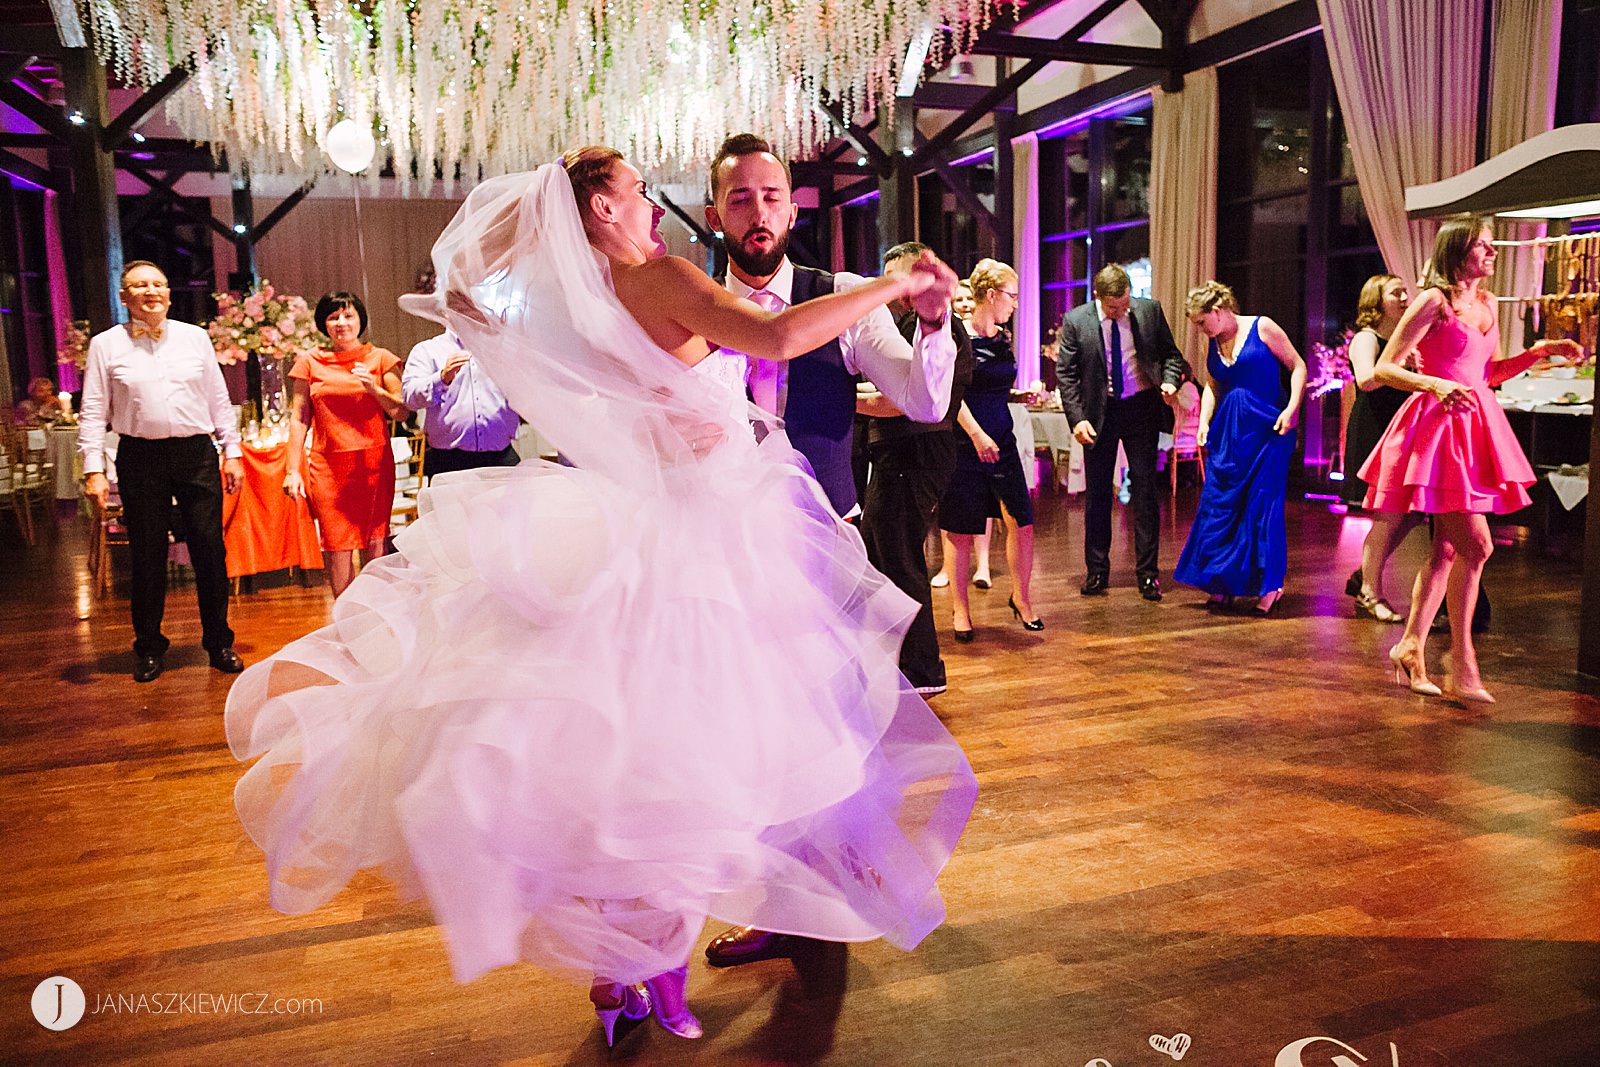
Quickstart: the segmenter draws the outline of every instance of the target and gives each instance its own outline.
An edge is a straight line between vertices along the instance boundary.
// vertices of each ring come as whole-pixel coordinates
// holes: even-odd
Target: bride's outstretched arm
[[[954,274],[936,260],[906,276],[879,278],[847,291],[819,297],[778,313],[767,312],[723,289],[687,260],[665,256],[636,267],[614,268],[613,277],[619,299],[657,342],[674,351],[693,336],[762,359],[788,361],[837,337],[868,312],[893,300],[913,297],[947,281],[942,275],[949,275],[952,290]]]

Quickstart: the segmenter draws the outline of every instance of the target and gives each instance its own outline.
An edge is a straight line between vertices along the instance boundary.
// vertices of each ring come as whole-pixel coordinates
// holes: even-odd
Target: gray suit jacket
[[[1057,335],[1057,370],[1060,395],[1069,426],[1087,420],[1098,434],[1102,428],[1110,385],[1098,308],[1093,300],[1066,313]],[[1176,345],[1161,305],[1152,299],[1133,298],[1129,315],[1136,348],[1136,359],[1146,378],[1154,383],[1178,386],[1188,375],[1187,363]]]

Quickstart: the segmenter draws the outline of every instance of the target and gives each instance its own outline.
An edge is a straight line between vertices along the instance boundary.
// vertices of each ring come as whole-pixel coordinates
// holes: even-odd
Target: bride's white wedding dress
[[[633,983],[683,964],[707,917],[836,941],[883,938],[910,948],[944,918],[935,882],[975,802],[976,783],[960,748],[897,672],[898,646],[917,606],[868,565],[858,533],[837,519],[778,432],[758,444],[723,391],[655,347],[614,297],[604,261],[586,244],[565,173],[554,165],[480,184],[433,250],[441,296],[406,305],[449,325],[511,400],[577,467],[541,463],[441,475],[422,496],[420,518],[396,537],[397,552],[371,563],[334,605],[333,622],[245,671],[227,698],[226,735],[238,759],[257,758],[235,792],[239,817],[266,855],[274,907],[298,914],[328,901],[361,868],[380,866],[405,889],[424,894],[443,929],[458,979],[522,959],[571,973]]]

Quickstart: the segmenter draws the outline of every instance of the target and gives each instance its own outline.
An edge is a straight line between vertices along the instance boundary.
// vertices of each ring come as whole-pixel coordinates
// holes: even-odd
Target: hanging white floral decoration
[[[660,178],[699,174],[727,133],[760,131],[790,156],[807,157],[833,134],[820,103],[836,100],[850,117],[892,106],[895,85],[910,42],[924,32],[933,35],[935,63],[962,49],[989,22],[1001,0],[367,0],[85,0],[99,54],[130,84],[150,85],[186,63],[193,77],[168,103],[168,115],[186,134],[224,149],[234,169],[305,176],[328,168],[319,140],[343,118],[372,125],[380,162],[387,156],[402,182],[431,186],[436,170],[449,182],[532,168],[577,145],[608,143]]]

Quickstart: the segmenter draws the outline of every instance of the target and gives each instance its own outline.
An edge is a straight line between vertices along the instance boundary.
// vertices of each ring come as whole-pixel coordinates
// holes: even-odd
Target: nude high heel
[[[688,1010],[685,1001],[685,988],[687,976],[686,965],[645,980],[644,985],[650,997],[655,1015],[660,1025],[669,1032],[687,1039],[696,1039],[702,1036],[703,1030],[699,1020]]]
[[[607,1001],[614,1000],[615,1006],[601,1007],[599,1003],[595,1003],[596,1014],[602,1026],[608,1048],[613,1048],[624,1039],[650,1016],[652,1007],[651,999],[642,986],[623,986],[615,984],[609,987]],[[591,988],[591,1002],[599,991],[601,987]]]
[[[1469,690],[1456,688],[1450,675],[1446,674],[1443,695],[1446,699],[1462,703],[1471,703],[1492,704],[1497,703],[1496,698],[1481,686]]]
[[[1443,696],[1449,700],[1464,704],[1478,703],[1483,704],[1495,704],[1497,700],[1480,683],[1478,687],[1471,689],[1459,689],[1455,682],[1453,658],[1447,665],[1444,674]]]
[[[1397,684],[1406,685],[1412,692],[1428,696],[1442,696],[1440,688],[1427,679],[1419,650],[1409,657],[1402,653],[1398,644],[1388,652],[1388,657],[1395,670],[1395,679]]]

